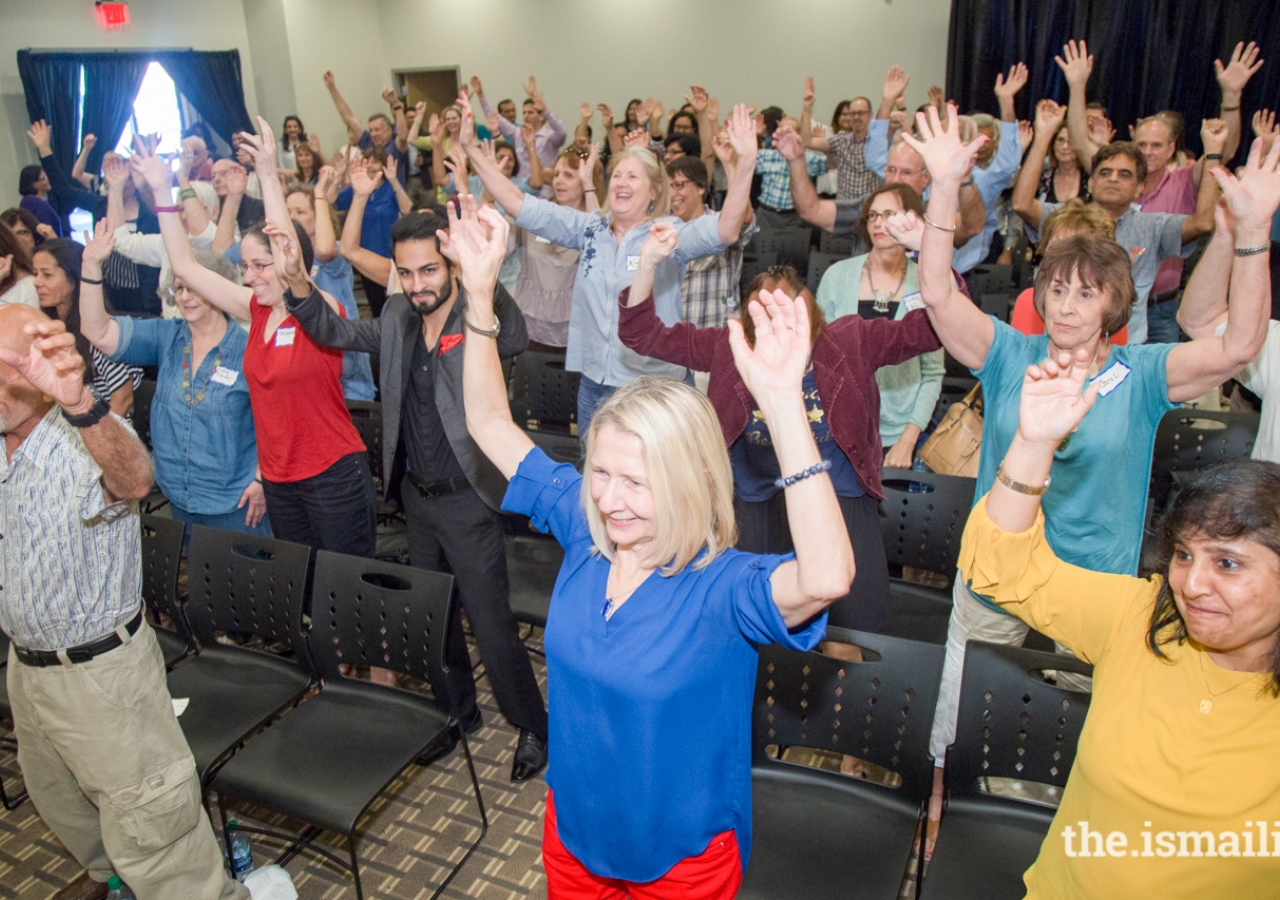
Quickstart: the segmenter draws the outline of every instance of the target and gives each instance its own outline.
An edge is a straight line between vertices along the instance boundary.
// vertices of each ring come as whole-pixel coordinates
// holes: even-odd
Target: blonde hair
[[[643,147],[626,147],[619,153],[614,155],[610,163],[608,171],[611,176],[620,162],[625,159],[635,159],[640,162],[651,182],[651,207],[645,221],[670,215],[670,192],[664,170],[652,151]],[[602,218],[608,216],[611,211],[609,198],[606,193],[599,211]]]
[[[655,534],[650,551],[650,562],[661,565],[664,577],[684,570],[705,547],[706,553],[693,567],[698,570],[710,564],[720,553],[736,544],[737,532],[733,504],[732,471],[723,435],[712,405],[705,395],[684,383],[668,377],[643,376],[614,393],[594,414],[587,434],[581,501],[597,553],[612,561],[617,547],[608,537],[605,519],[591,496],[592,460],[599,431],[609,425],[640,439],[655,510]]]

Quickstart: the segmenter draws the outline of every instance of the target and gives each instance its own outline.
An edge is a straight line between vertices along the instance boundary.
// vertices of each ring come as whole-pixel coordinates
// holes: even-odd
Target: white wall
[[[912,76],[908,105],[923,103],[927,86],[944,81],[950,0],[650,0],[381,0],[381,23],[386,62],[394,69],[428,68],[460,64],[464,79],[479,73],[492,103],[508,96],[523,101],[522,82],[534,73],[551,109],[574,123],[580,102],[608,102],[620,118],[630,98],[651,95],[667,104],[682,103],[691,83],[701,84],[720,100],[725,115],[730,103],[776,104],[798,115],[804,76],[814,75],[817,85],[816,117],[828,121],[837,101],[863,93],[878,101],[885,71],[894,63],[904,64]]]

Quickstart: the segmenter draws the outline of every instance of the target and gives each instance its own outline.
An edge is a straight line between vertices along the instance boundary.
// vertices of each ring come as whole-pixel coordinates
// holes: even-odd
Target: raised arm
[[[338,112],[348,129],[353,130],[358,138],[363,132],[365,126],[356,116],[337,88],[335,79],[331,71],[326,71],[322,76],[325,85]]]
[[[460,104],[464,107],[458,140],[471,163],[473,169],[481,179],[486,189],[510,216],[517,217],[523,205],[525,194],[500,171],[495,162],[487,158],[477,145],[474,138],[474,120],[470,104],[465,102],[465,98],[460,98]],[[536,85],[531,77],[532,90],[536,92]]]
[[[194,291],[218,308],[235,318],[247,321],[251,318],[252,289],[235,284],[200,265],[196,260],[190,240],[177,213],[157,212],[166,252],[175,276],[179,277]],[[166,161],[143,148],[130,157],[130,165],[138,170],[156,196],[170,196],[172,191],[172,173]]]
[[[1223,151],[1224,161],[1229,163],[1238,151],[1242,133],[1241,99],[1243,90],[1252,76],[1262,67],[1264,61],[1259,58],[1260,51],[1256,43],[1250,41],[1247,46],[1241,41],[1235,47],[1227,65],[1223,65],[1220,60],[1214,60],[1215,72],[1221,91],[1221,117],[1226,124],[1228,131]]]
[[[396,157],[389,155],[384,166],[384,177],[386,181],[392,188],[400,214],[405,215],[412,211],[412,201],[398,177],[398,162]]]
[[[177,176],[180,204],[183,208],[188,234],[194,237],[203,234],[211,221],[207,209],[192,186],[189,177],[193,162],[193,155],[191,149],[183,143],[179,156],[179,165]]]
[[[530,188],[540,190],[546,182],[544,168],[536,150],[536,133],[532,126],[526,125],[521,127],[519,134],[526,148],[529,167],[528,178]]]
[[[606,132],[606,137],[608,141],[611,154],[618,154],[623,148],[622,138],[617,133],[612,109],[606,103],[601,103],[596,105],[601,115]]]
[[[1029,75],[1026,64],[1020,62],[1010,68],[1007,79],[1002,72],[997,75],[994,91],[998,100],[1001,122],[1017,122],[1014,101],[1016,94],[1026,85]]]
[[[409,127],[407,122],[405,105],[399,98],[394,89],[385,86],[382,91],[382,97],[389,105],[395,128],[395,145],[400,152],[405,152],[407,145],[407,139]]]
[[[790,189],[797,212],[803,220],[828,231],[834,230],[837,213],[836,201],[820,199],[812,181],[808,176],[804,148],[801,137],[788,127],[779,127],[774,136],[774,145],[790,164]]]
[[[1261,141],[1256,139],[1239,179],[1222,167],[1215,168],[1210,173],[1221,185],[1225,204],[1234,222],[1235,255],[1231,272],[1227,325],[1223,335],[1205,337],[1174,347],[1169,353],[1166,365],[1169,399],[1176,403],[1193,399],[1236,375],[1258,355],[1266,338],[1271,296],[1270,271],[1270,235],[1272,218],[1280,204],[1280,144],[1275,144],[1264,160],[1261,154]]]
[[[247,188],[247,173],[237,164],[228,169],[224,177],[227,188],[227,194],[222,200],[212,249],[219,254],[225,253],[235,239],[239,209]]]
[[[712,148],[712,143],[718,132],[718,128],[714,118],[710,113],[711,99],[706,89],[698,85],[690,85],[691,94],[685,96],[686,102],[693,108],[697,122],[701,148],[701,157],[710,169],[714,166],[714,152]]]
[[[87,242],[82,257],[80,299],[81,333],[103,353],[109,356],[116,351],[119,340],[119,326],[105,310],[102,282],[102,264],[115,248],[113,233],[106,220],[100,220],[96,226],[93,239]]]
[[[755,328],[755,347],[748,346],[740,320],[729,319],[729,340],[738,372],[766,418],[781,471],[786,478],[810,471],[822,462],[803,401],[802,381],[810,359],[810,328],[805,298],[790,299],[783,291],[763,292],[751,300],[745,313],[752,316]],[[821,472],[784,487],[787,512],[796,558],[777,567],[770,578],[774,602],[788,627],[798,626],[824,611],[836,599],[846,594],[855,574],[855,560],[838,501],[828,474]]]
[[[126,225],[127,219],[124,202],[124,184],[131,178],[128,166],[124,159],[115,154],[111,154],[104,159],[103,170],[103,178],[108,187],[106,219],[112,231]]]
[[[361,239],[363,216],[369,197],[381,182],[381,175],[376,179],[371,178],[362,165],[351,166],[351,201],[343,227],[340,249],[341,254],[358,270],[365,276],[379,284],[387,284],[392,271],[391,260],[361,246]]]
[[[953,103],[947,106],[947,126],[943,127],[935,109],[930,107],[927,120],[923,113],[916,114],[921,140],[904,133],[904,138],[923,158],[931,176],[931,194],[925,217],[918,270],[920,292],[936,331],[946,349],[962,364],[971,369],[982,368],[994,338],[994,326],[991,319],[953,286],[951,271],[954,232],[944,224],[953,220],[961,182],[971,167],[974,157],[987,138],[981,135],[966,144],[961,140],[959,120]],[[888,228],[897,240],[904,229],[894,226],[899,214],[891,218]]]
[[[258,175],[260,183],[265,216],[266,220],[281,223],[290,221],[282,186],[278,177],[275,156],[275,143],[273,131],[265,119],[259,115],[257,119],[259,131],[257,135],[246,132],[241,135],[242,147],[247,148],[252,157],[255,171]]]
[[[803,144],[806,148],[821,152],[830,152],[830,147],[828,140],[822,136],[815,137],[813,133],[812,114],[816,96],[813,76],[808,76],[805,81],[802,99],[802,112],[799,122],[799,135]]]
[[[93,176],[85,171],[88,157],[96,144],[96,136],[92,134],[86,134],[83,139],[82,147],[71,171],[71,178],[80,183],[87,189],[92,189]]]
[[[888,70],[882,92],[882,99],[876,114],[877,119],[888,120],[897,103],[899,97],[903,96],[911,78],[900,65],[895,64]]]
[[[1216,227],[1212,237],[1191,274],[1179,305],[1177,320],[1181,328],[1194,340],[1212,336],[1226,318],[1231,275],[1234,257],[1234,226],[1224,204],[1219,203],[1216,212]]]
[[[1219,196],[1219,188],[1217,180],[1213,178],[1201,178],[1198,185],[1197,202],[1194,214],[1183,220],[1181,231],[1181,239],[1184,244],[1189,243],[1212,230],[1214,225],[1214,214]],[[1221,119],[1207,119],[1202,122],[1201,137],[1207,155],[1221,154],[1227,138],[1227,126]]]
[[[1086,110],[1087,106],[1086,89],[1093,65],[1093,56],[1088,54],[1086,42],[1073,40],[1064,45],[1063,55],[1055,58],[1069,85],[1069,98],[1067,112],[1068,133],[1071,146],[1075,153],[1082,169],[1088,172],[1091,168],[1093,159],[1100,146],[1093,141],[1089,133]]]
[[[319,171],[313,193],[313,201],[315,224],[315,235],[313,243],[313,250],[317,261],[323,264],[331,261],[338,256],[338,246],[327,196],[327,189],[332,180],[337,177],[331,166],[323,166]]]
[[[1044,208],[1037,196],[1039,182],[1045,158],[1051,150],[1053,142],[1067,113],[1067,109],[1048,99],[1038,102],[1035,113],[1034,138],[1016,180],[1012,197],[1013,209],[1032,230],[1039,230]]]
[[[750,207],[750,190],[758,149],[753,125],[745,104],[736,104],[727,126],[729,139],[738,158],[736,166],[729,172],[730,181],[718,224],[720,240],[729,245],[737,240],[747,212]]]

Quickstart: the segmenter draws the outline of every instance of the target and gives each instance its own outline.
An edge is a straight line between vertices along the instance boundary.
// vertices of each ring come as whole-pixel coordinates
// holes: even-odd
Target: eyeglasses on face
[[[255,270],[264,272],[272,268],[274,264],[272,260],[264,263],[246,261],[240,263],[239,267],[242,273],[246,274]]]

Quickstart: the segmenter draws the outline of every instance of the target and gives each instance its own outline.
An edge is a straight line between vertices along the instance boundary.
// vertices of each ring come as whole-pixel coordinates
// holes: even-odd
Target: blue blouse
[[[242,493],[255,476],[257,464],[255,432],[242,362],[248,334],[229,320],[223,339],[205,355],[189,389],[183,389],[185,349],[191,341],[190,327],[184,319],[141,319],[125,316],[115,316],[121,334],[113,360],[141,366],[158,365],[157,387],[151,410],[151,431],[157,484],[173,504],[188,512],[206,515],[226,514],[236,508]],[[186,401],[187,392],[194,401],[203,392],[203,399],[193,405]]]
[[[751,718],[760,643],[775,642],[798,649],[811,649],[825,636],[826,613],[790,632],[773,601],[769,576],[788,558],[725,550],[703,570],[689,566],[673,576],[651,575],[607,621],[603,613],[610,562],[595,551],[581,502],[581,476],[571,465],[555,463],[536,447],[522,461],[504,499],[504,509],[530,516],[535,528],[550,530],[566,551],[552,596],[545,635],[548,674],[549,762],[546,779],[554,791],[559,838],[594,875],[644,883],[661,877],[682,859],[703,852],[714,835],[733,828],[737,835],[744,871],[750,851],[752,819]]]

